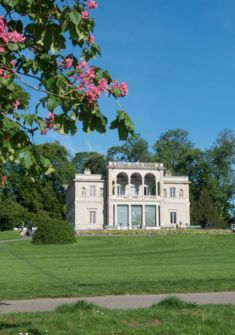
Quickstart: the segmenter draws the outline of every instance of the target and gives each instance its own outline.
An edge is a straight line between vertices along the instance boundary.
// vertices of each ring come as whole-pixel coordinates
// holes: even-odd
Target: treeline
[[[147,141],[139,135],[130,138],[120,146],[114,146],[109,148],[106,155],[95,152],[78,152],[73,158],[69,153],[66,148],[58,142],[36,145],[35,150],[49,159],[55,170],[49,175],[41,175],[35,180],[30,179],[26,174],[24,168],[16,163],[9,163],[1,167],[1,173],[8,176],[6,187],[1,189],[0,208],[0,230],[9,229],[13,227],[32,220],[33,225],[37,225],[46,218],[53,218],[64,219],[66,211],[64,186],[70,183],[76,173],[82,173],[87,166],[94,173],[104,173],[108,161],[122,161],[161,162],[175,175],[189,175],[190,181],[191,223],[200,225],[204,227],[225,227],[234,220],[235,180],[234,175],[235,153],[235,134],[230,130],[223,130],[209,149],[201,150],[190,140],[188,131],[180,129],[174,129],[165,132],[158,138],[150,151]]]

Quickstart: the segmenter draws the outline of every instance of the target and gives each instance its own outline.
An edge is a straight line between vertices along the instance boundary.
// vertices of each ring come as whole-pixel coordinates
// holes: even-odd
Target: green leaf
[[[122,110],[118,110],[116,119],[113,121],[112,122],[110,126],[110,129],[118,129],[119,137],[120,140],[126,140],[129,134],[134,135],[134,126],[131,120],[127,114]]]
[[[69,14],[70,19],[74,24],[75,25],[77,26],[80,22],[81,20],[81,16],[78,12],[74,10],[75,11],[71,11]]]

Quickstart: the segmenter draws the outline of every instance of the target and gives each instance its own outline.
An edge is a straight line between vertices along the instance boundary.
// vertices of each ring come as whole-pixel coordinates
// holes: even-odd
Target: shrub
[[[76,241],[74,232],[72,228],[66,221],[54,219],[49,219],[47,218],[44,222],[40,224],[40,225],[34,234],[32,242],[35,244],[68,244],[73,243]]]
[[[27,221],[27,210],[19,204],[13,200],[7,199],[8,200],[0,201],[0,231],[3,230],[11,230],[16,226],[18,226],[22,224]]]

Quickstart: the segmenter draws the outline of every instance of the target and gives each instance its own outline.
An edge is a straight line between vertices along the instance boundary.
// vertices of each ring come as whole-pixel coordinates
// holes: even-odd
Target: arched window
[[[116,184],[116,188],[117,196],[121,197],[126,195],[127,188],[128,182],[128,178],[127,174],[121,172],[117,175]]]
[[[162,190],[164,191],[164,197],[167,198],[167,190],[166,189]]]
[[[156,186],[155,180],[155,176],[153,174],[149,173],[145,175],[144,180],[145,187],[144,194],[145,195],[149,196],[156,195],[156,189],[155,184]]]
[[[183,189],[180,189],[179,192],[179,197],[182,198],[183,198],[184,194]]]
[[[84,187],[82,187],[82,197],[86,197],[86,188]]]

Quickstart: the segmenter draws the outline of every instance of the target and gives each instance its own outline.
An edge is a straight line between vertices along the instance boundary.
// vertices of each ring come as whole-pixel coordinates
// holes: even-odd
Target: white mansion
[[[91,174],[90,170],[85,170],[84,174],[76,174],[75,178],[68,188],[66,193],[67,213],[67,221],[74,226],[75,230],[104,229],[123,229],[140,228],[157,229],[163,227],[186,227],[190,225],[189,179],[185,176],[172,176],[166,170],[161,163],[148,163],[108,162],[106,177],[96,174]]]

